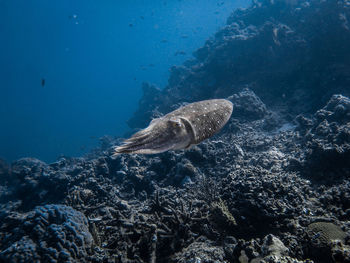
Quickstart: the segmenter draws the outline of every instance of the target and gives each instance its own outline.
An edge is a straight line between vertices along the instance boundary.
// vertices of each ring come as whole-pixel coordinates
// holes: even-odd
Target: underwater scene
[[[350,0],[163,0],[95,1],[0,0],[0,118],[0,262],[211,263],[350,263]]]

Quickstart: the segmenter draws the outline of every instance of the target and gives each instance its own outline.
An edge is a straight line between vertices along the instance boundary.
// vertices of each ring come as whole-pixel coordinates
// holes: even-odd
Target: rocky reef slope
[[[219,134],[187,151],[167,152],[155,155],[121,155],[111,159],[112,146],[120,143],[120,139],[101,138],[101,148],[83,158],[62,158],[50,165],[32,158],[21,159],[9,165],[0,161],[0,262],[170,262],[228,262],[239,263],[276,262],[350,262],[350,98],[349,52],[350,36],[347,22],[350,5],[348,1],[277,2],[257,2],[249,9],[236,11],[228,20],[228,24],[196,52],[196,59],[186,62],[184,66],[173,68],[168,87],[161,91],[147,84],[144,85],[145,94],[135,115],[130,121],[131,127],[144,127],[152,117],[176,108],[182,103],[213,97],[226,97],[234,103],[234,111],[231,119]]]
[[[313,113],[327,102],[331,95],[340,93],[349,97],[350,73],[350,53],[348,48],[350,41],[350,5],[347,0],[335,1],[265,0],[255,1],[251,8],[236,11],[228,18],[227,25],[220,30],[199,49],[194,52],[194,59],[187,61],[181,66],[173,66],[167,86],[163,91],[149,84],[144,84],[144,95],[140,102],[139,109],[129,121],[130,126],[136,128],[144,127],[153,115],[170,111],[172,105],[186,101],[190,102],[204,99],[226,97],[238,92],[248,86],[265,102],[268,107],[277,107],[284,108],[286,114]]]

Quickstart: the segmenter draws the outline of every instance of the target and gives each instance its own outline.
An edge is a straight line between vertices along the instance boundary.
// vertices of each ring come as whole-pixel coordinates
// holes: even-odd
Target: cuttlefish
[[[229,101],[225,99],[211,99],[188,104],[173,111],[159,118],[153,119],[147,128],[141,130],[128,139],[124,141],[123,145],[115,147],[115,155],[123,153],[148,154],[154,154],[172,150],[186,149],[201,142],[217,133],[228,121],[231,116],[233,108],[233,104]]]

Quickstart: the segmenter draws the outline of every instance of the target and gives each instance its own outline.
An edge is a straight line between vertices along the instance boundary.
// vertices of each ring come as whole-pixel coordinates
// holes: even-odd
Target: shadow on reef
[[[121,143],[121,138],[105,137],[101,139],[101,147],[83,158],[62,158],[50,165],[33,158],[23,158],[9,165],[0,160],[0,262],[115,262],[128,263],[203,262],[207,263],[308,262],[350,262],[350,145],[349,64],[349,53],[344,50],[350,44],[347,20],[350,16],[348,1],[299,1],[287,4],[283,1],[265,2],[254,2],[251,8],[235,11],[228,20],[227,25],[195,53],[196,59],[186,62],[182,67],[173,67],[168,87],[161,91],[144,83],[145,96],[141,99],[139,109],[129,123],[134,129],[146,126],[152,117],[164,114],[187,102],[216,97],[226,97],[234,103],[234,111],[231,119],[220,133],[187,151],[171,151],[155,155],[121,155],[111,159],[112,147]]]

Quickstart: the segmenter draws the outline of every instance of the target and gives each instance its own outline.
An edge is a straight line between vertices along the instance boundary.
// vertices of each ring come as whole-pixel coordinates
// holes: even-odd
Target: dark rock
[[[266,107],[264,103],[256,96],[254,92],[246,88],[247,89],[245,89],[239,93],[228,97],[229,100],[233,103],[234,107],[234,109],[232,115],[233,118],[237,118],[245,120],[254,120],[261,119],[266,116],[268,112]]]
[[[312,120],[308,119],[306,127],[303,123],[301,125],[305,131],[305,139],[304,143],[306,147],[304,167],[306,173],[310,175],[313,179],[326,182],[336,179],[340,180],[343,178],[350,176],[350,161],[350,130],[350,102],[349,98],[339,95],[333,95],[325,107],[315,113]],[[333,177],[329,180],[329,174]],[[303,119],[299,116],[299,120]]]
[[[219,246],[216,246],[209,241],[203,242],[204,241],[200,242],[195,242],[193,243],[182,251],[175,254],[169,262],[188,263],[199,263],[201,262],[206,263],[219,262],[223,262],[224,258],[225,258],[223,249]]]
[[[337,240],[336,241],[332,241],[331,247],[331,251],[332,255],[331,256],[332,260],[336,262],[340,262],[349,263],[350,261],[350,246],[346,245],[345,245],[341,242]]]
[[[269,256],[269,257],[273,256],[279,258],[280,258],[283,256],[288,255],[289,250],[288,249],[279,238],[276,237],[271,234],[270,234],[263,239],[263,244],[261,248],[262,252],[264,256]]]
[[[303,197],[306,193],[310,193],[311,189],[307,182],[292,174],[287,175],[266,172],[264,169],[253,169],[251,170],[246,168],[235,172],[226,177],[223,182],[222,195],[226,202],[237,222],[237,229],[234,230],[235,235],[239,237],[246,237],[250,235],[253,237],[261,237],[265,235],[274,228],[279,228],[275,220],[282,221],[288,218],[293,218],[297,215],[302,216],[305,212],[305,208],[310,206]],[[254,176],[259,173],[259,180]]]

